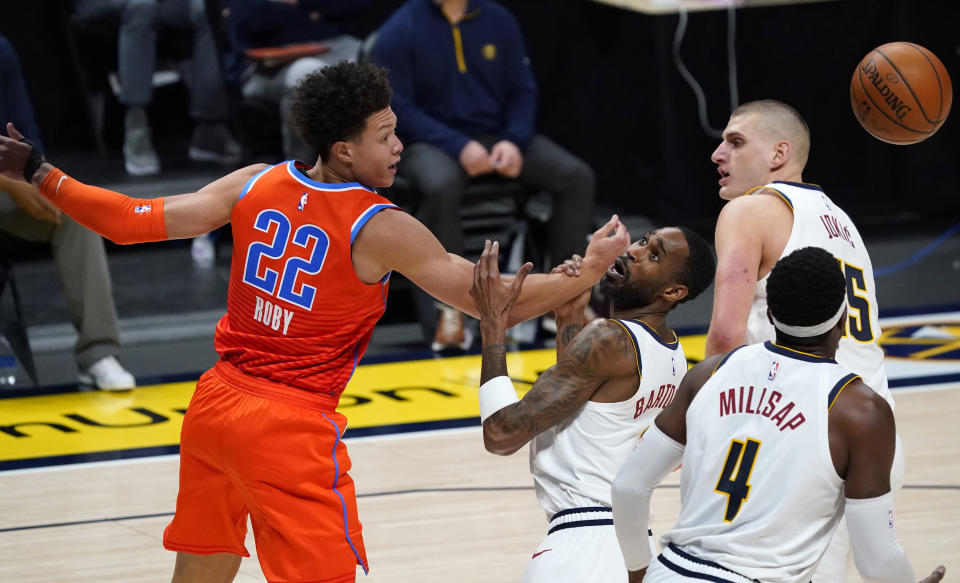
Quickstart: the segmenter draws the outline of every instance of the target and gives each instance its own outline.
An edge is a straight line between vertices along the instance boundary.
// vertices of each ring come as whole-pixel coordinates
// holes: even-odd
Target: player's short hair
[[[291,107],[291,112],[296,130],[304,142],[319,153],[322,161],[328,161],[333,143],[358,138],[365,128],[368,116],[388,108],[393,93],[387,80],[386,70],[370,62],[344,62],[315,71],[302,79],[296,87]]]
[[[698,233],[688,228],[682,226],[677,228],[685,235],[689,252],[678,273],[678,283],[686,286],[688,290],[687,296],[676,303],[679,304],[696,298],[711,284],[714,278],[716,265],[713,253],[707,241]]]
[[[796,161],[802,169],[805,165],[809,156],[810,142],[810,128],[799,112],[793,107],[783,102],[772,99],[765,99],[745,103],[737,107],[731,114],[731,118],[746,114],[757,114],[763,118],[764,122],[763,130],[770,139],[778,140],[785,139],[791,143]]]
[[[789,326],[808,327],[823,323],[835,316],[846,296],[846,282],[837,260],[826,250],[816,247],[803,247],[780,259],[772,269],[767,282],[767,303],[771,313],[776,320]]]

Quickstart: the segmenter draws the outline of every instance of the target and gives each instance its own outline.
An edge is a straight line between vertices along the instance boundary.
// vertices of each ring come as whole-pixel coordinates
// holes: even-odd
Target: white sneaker
[[[133,389],[137,384],[133,375],[123,368],[114,356],[107,356],[97,361],[85,371],[81,371],[79,375],[79,383],[94,386],[105,391],[124,391]]]

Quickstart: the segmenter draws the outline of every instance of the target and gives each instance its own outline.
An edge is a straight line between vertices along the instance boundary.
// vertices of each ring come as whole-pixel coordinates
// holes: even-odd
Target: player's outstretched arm
[[[845,513],[856,567],[866,582],[913,583],[916,579],[913,569],[897,539],[893,522],[893,498],[889,478],[895,451],[895,422],[889,404],[858,378],[843,388],[830,410],[829,419],[831,452],[837,472],[845,481]],[[939,567],[923,580],[933,583],[942,579],[945,569]]]
[[[34,183],[43,195],[78,222],[117,243],[124,244],[190,237],[208,232],[226,223],[245,183],[266,165],[254,165],[238,170],[193,193],[150,199],[139,199],[79,182],[40,158],[38,153],[29,142],[19,141],[22,137],[11,123],[6,127],[11,138],[0,136],[0,175]]]
[[[474,264],[459,256],[447,253],[433,234],[421,223],[407,213],[395,212],[380,212],[371,218],[354,241],[353,252],[354,267],[361,279],[369,283],[378,281],[387,272],[393,270],[401,273],[438,300],[477,318],[478,314],[469,292],[473,279]],[[589,289],[599,280],[618,255],[624,252],[629,243],[629,233],[615,214],[609,222],[595,233],[587,250],[579,278],[560,274],[535,274],[528,277],[507,321],[510,326],[541,314]],[[512,276],[505,276],[504,280],[509,281]]]
[[[586,402],[606,380],[619,376],[636,374],[636,364],[631,342],[623,328],[605,320],[597,320],[575,337],[567,351],[560,356],[556,365],[541,374],[528,393],[519,402],[507,372],[505,337],[507,317],[506,289],[518,296],[519,290],[514,288],[521,275],[510,285],[499,277],[496,249],[488,245],[476,267],[474,281],[471,292],[480,315],[480,325],[483,348],[480,397],[485,447],[488,451],[502,455],[512,454],[541,432],[567,418]]]

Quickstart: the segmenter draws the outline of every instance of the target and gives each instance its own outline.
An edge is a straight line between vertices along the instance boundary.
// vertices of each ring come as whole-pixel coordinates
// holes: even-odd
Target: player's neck
[[[355,182],[354,178],[331,163],[323,164],[319,161],[313,168],[309,169],[306,173],[308,177],[315,181],[326,184],[333,184]]]
[[[639,320],[655,331],[664,341],[669,342],[675,341],[676,337],[672,329],[667,325],[666,320],[667,312],[654,306],[646,306],[642,308],[625,309],[621,310],[611,305],[611,317],[624,320]]]
[[[439,4],[441,5],[441,9],[449,21],[453,24],[458,23],[463,17],[466,12],[468,0],[439,0]]]
[[[785,169],[773,173],[767,183],[777,182],[776,181],[784,182],[803,183],[802,172],[791,169]]]
[[[776,339],[776,344],[783,347],[791,350],[816,356],[828,359],[834,359],[836,354],[836,346],[828,346],[820,343],[808,345],[784,338],[779,334]]]

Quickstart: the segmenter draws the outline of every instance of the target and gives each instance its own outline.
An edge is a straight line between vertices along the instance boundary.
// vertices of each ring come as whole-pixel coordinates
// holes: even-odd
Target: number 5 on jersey
[[[737,515],[743,503],[748,497],[750,489],[749,480],[756,458],[760,442],[749,438],[744,441],[732,440],[715,491],[728,497],[724,518],[724,522],[732,522]]]
[[[320,272],[323,266],[329,245],[329,237],[320,227],[310,224],[301,225],[290,237],[291,227],[290,220],[280,211],[273,209],[267,209],[260,212],[254,224],[255,229],[268,233],[272,224],[276,226],[271,243],[257,242],[251,243],[248,248],[243,277],[244,282],[277,298],[308,310],[312,308],[316,291],[315,287],[302,284],[299,293],[295,288],[297,278],[301,272],[307,275],[314,275]],[[284,263],[281,274],[270,268],[261,268],[262,258],[279,259],[286,254],[288,246],[293,245],[308,250],[312,241],[314,246],[308,260],[298,257],[288,257]],[[279,278],[279,290],[277,284]]]

